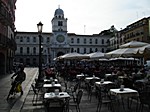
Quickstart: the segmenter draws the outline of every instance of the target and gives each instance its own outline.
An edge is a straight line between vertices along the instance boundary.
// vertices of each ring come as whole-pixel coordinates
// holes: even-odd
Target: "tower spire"
[[[58,5],[59,10],[60,9],[60,5]]]

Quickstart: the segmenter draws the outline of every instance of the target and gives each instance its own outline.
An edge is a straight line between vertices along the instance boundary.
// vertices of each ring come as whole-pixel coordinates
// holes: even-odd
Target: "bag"
[[[16,88],[16,91],[17,93],[22,91],[22,89],[21,84],[18,84]]]

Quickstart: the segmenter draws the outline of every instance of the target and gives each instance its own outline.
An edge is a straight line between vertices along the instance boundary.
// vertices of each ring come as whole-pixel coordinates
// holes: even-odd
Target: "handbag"
[[[22,91],[22,89],[21,84],[18,84],[16,88],[16,91],[17,93]]]

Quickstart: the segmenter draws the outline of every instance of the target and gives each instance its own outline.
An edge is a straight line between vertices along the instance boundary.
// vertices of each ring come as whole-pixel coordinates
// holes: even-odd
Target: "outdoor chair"
[[[45,111],[48,112],[69,112],[69,98],[63,99],[56,99],[58,98],[54,99],[48,100],[45,102]]]
[[[79,87],[79,83],[75,83],[77,84],[70,86],[68,89],[67,84],[65,84],[66,88],[66,92],[70,95],[73,100],[75,100],[77,91]]]
[[[75,98],[76,99],[71,102],[69,102],[69,108],[71,106],[75,107],[77,112],[80,112],[80,105],[79,107],[83,94],[83,90],[80,89],[77,94],[77,97]]]
[[[108,107],[112,110],[110,111],[114,111],[113,104],[112,104],[114,100],[115,102],[115,99],[112,99],[110,94],[104,94],[100,91],[98,91],[98,98],[97,111],[95,112],[100,112],[101,110],[102,104],[108,105]]]
[[[40,100],[40,97],[42,102],[43,102],[43,98],[41,98],[41,95],[43,95],[42,93],[40,93],[40,89],[39,88],[36,88],[34,84],[31,84],[31,87],[32,87],[34,94],[33,96],[32,103],[33,105],[37,105],[37,101]],[[42,96],[43,97],[43,96]]]
[[[139,93],[140,104],[139,111],[142,112],[143,112],[143,109],[144,105],[147,105],[149,110],[146,112],[149,112],[150,110],[150,91],[143,91]]]

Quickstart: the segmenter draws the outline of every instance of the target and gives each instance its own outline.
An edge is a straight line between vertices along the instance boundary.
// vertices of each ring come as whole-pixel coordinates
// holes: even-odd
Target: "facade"
[[[150,17],[145,18],[147,17],[143,18],[129,25],[125,28],[116,33],[116,34],[113,39],[112,37],[110,40],[110,47],[114,49],[120,48],[118,47],[121,45],[127,43],[134,40],[136,41],[147,42],[145,43],[150,43]]]
[[[14,31],[15,29],[15,24],[14,26],[15,18],[15,6],[16,0],[0,0],[0,75],[5,75],[7,73],[11,72],[11,71],[13,68],[13,61],[16,48],[15,37]]]
[[[53,17],[51,22],[52,24],[52,32],[50,33],[42,33],[42,63],[45,64],[49,64],[47,63],[53,64],[55,63],[54,58],[67,53],[72,52],[77,52],[83,54],[99,51],[103,52],[107,52],[108,48],[107,48],[109,41],[109,40],[112,36],[112,30],[111,28],[102,32],[98,34],[88,35],[78,35],[74,33],[68,33],[67,28],[67,18],[64,17],[64,13],[62,9],[59,8],[55,10],[54,17]],[[17,46],[17,50],[15,54],[15,61],[17,62],[21,62],[27,65],[32,66],[38,66],[39,50],[39,41],[38,32],[17,32],[16,39]]]

